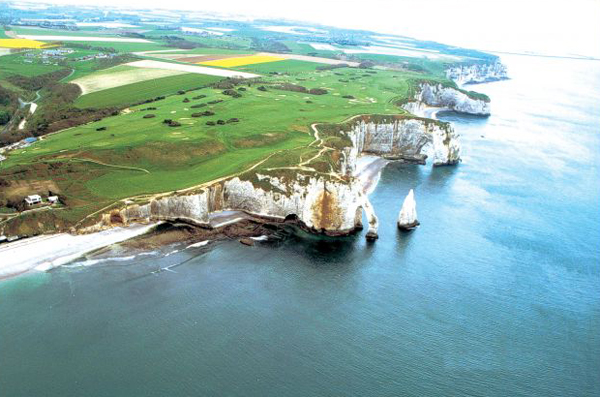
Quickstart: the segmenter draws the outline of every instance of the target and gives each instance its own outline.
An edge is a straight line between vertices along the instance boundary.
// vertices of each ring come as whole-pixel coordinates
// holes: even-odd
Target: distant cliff
[[[446,70],[446,77],[460,86],[470,84],[475,84],[508,79],[507,68],[499,61],[487,63],[463,64],[452,66]]]
[[[412,99],[404,103],[402,107],[415,115],[422,117],[427,116],[426,107],[432,107],[444,109],[467,114],[485,116],[490,115],[490,105],[488,96],[465,91],[439,83],[422,82],[416,85]]]

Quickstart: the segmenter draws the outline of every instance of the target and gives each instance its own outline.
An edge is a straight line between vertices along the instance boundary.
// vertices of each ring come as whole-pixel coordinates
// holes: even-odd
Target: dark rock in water
[[[255,243],[254,240],[253,240],[249,238],[243,238],[239,240],[240,242],[241,243],[248,246],[254,246]]]
[[[402,225],[399,222],[398,227],[398,228],[403,231],[408,231],[412,230],[416,228],[420,225],[420,223],[419,221],[415,221],[414,223]]]
[[[378,239],[378,235],[376,232],[369,230],[371,231],[368,231],[365,237],[367,241],[374,241]]]

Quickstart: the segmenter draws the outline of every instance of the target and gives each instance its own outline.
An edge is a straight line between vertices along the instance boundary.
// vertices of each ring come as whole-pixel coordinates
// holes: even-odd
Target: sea
[[[489,119],[439,113],[440,119],[452,122],[461,136],[463,162],[456,167],[434,167],[392,163],[385,167],[371,200],[380,221],[379,240],[367,244],[363,232],[346,238],[327,238],[288,228],[249,248],[235,240],[193,246],[177,245],[138,255],[123,253],[107,259],[85,258],[54,270],[0,281],[0,396],[90,397],[185,396],[600,396],[600,61],[510,55],[502,57],[511,79],[468,87],[492,97],[492,115]],[[399,209],[409,189],[414,189],[421,226],[410,233],[401,232],[395,227]]]

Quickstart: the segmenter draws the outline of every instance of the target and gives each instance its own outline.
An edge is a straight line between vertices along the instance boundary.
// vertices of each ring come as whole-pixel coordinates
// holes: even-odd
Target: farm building
[[[49,196],[48,198],[48,202],[52,204],[54,204],[58,203],[59,199],[58,196]]]
[[[25,202],[30,206],[41,203],[42,201],[42,200],[41,196],[36,194],[37,195],[30,195],[25,198]]]

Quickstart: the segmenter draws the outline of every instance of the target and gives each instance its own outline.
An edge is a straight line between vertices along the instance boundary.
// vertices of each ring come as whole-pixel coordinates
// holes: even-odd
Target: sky
[[[455,45],[486,50],[530,52],[557,55],[580,55],[600,57],[600,0],[571,0],[567,1],[547,0],[356,0],[230,0],[206,1],[191,0],[102,0],[54,0],[53,3],[88,5],[101,5],[140,8],[152,8],[206,11],[238,14],[261,18],[284,18],[288,20],[306,21],[340,27],[372,30],[384,33],[398,34]]]

